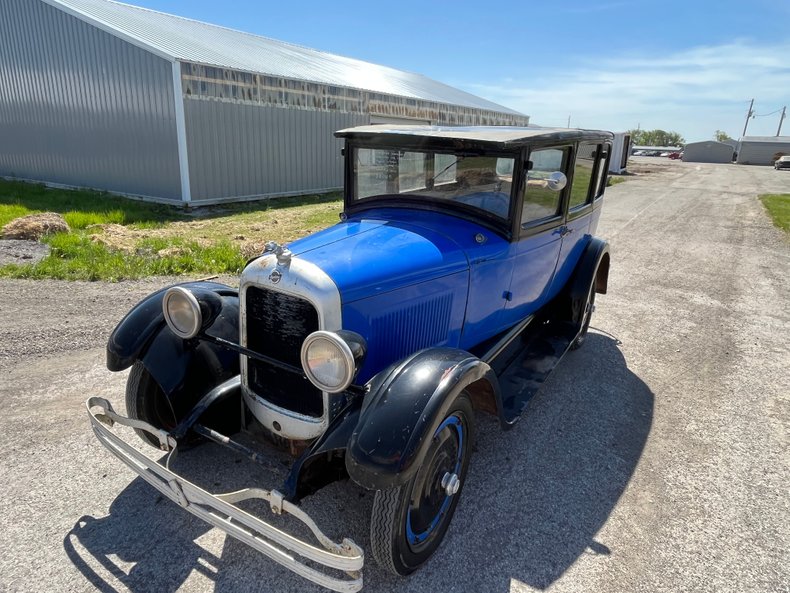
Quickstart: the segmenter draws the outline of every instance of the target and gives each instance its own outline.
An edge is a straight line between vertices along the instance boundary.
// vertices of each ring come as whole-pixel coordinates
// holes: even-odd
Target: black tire
[[[171,430],[177,426],[174,412],[162,389],[148,372],[142,362],[136,361],[132,367],[127,381],[125,398],[127,413],[130,418],[141,420],[161,429]],[[142,430],[135,429],[135,431],[142,440],[159,449],[159,441],[152,435]]]
[[[592,314],[594,309],[595,297],[595,280],[594,280],[589,292],[585,305],[584,316],[581,331],[571,344],[570,347],[571,350],[577,350],[583,346],[586,340]]]
[[[408,575],[425,563],[440,545],[449,526],[465,481],[474,438],[474,418],[472,406],[468,395],[462,393],[454,402],[433,436],[433,441],[415,476],[407,483],[397,488],[375,492],[370,531],[372,553],[377,563],[390,572],[397,575]],[[440,483],[445,474],[456,474],[460,481],[460,486],[454,494],[448,495]]]

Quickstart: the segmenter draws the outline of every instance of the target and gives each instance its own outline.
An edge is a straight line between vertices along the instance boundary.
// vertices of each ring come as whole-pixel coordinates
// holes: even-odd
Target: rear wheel
[[[583,315],[583,319],[580,333],[570,345],[571,350],[580,349],[585,342],[589,327],[592,314],[595,309],[594,303],[595,301],[595,280],[593,283],[588,294]]]
[[[136,361],[130,372],[126,387],[126,405],[127,413],[130,418],[144,421],[159,429],[170,430],[174,429],[177,424],[174,412],[162,389],[146,369],[142,362]],[[141,439],[159,449],[159,440],[151,434],[139,429],[134,429]]]
[[[440,544],[448,528],[465,480],[472,448],[473,428],[473,410],[468,396],[463,392],[455,401],[433,435],[431,445],[414,477],[404,485],[390,490],[376,492],[371,520],[371,548],[377,563],[394,574],[403,575],[410,574],[428,560]]]

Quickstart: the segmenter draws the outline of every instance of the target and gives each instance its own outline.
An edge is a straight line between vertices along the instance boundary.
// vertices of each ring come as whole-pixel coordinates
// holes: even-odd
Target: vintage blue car
[[[370,531],[370,551],[382,568],[405,576],[426,562],[442,541],[463,489],[474,441],[476,412],[496,415],[503,430],[512,426],[563,354],[584,344],[597,293],[606,293],[610,258],[607,242],[595,237],[605,189],[612,135],[607,132],[565,129],[489,127],[365,126],[336,132],[345,142],[345,203],[339,224],[285,246],[272,243],[244,269],[238,290],[211,282],[181,284],[148,296],[119,323],[107,345],[107,365],[112,372],[131,368],[126,395],[128,419],[116,413],[105,399],[92,398],[86,403],[94,431],[103,444],[161,492],[190,511],[314,582],[338,591],[356,591],[362,586],[363,551],[350,540],[333,543],[298,505],[300,499],[331,482],[345,478],[375,492]],[[291,454],[290,470],[277,491],[256,486],[239,492],[212,495],[170,469],[170,462],[178,447],[202,440],[219,442],[274,470],[267,458],[279,450]],[[316,541],[305,541],[239,508],[236,503],[251,498],[265,499],[276,514],[286,513],[307,524]],[[144,440],[170,453],[154,461],[110,430],[114,422],[133,427]],[[245,431],[265,437],[266,445],[254,450],[242,442]]]

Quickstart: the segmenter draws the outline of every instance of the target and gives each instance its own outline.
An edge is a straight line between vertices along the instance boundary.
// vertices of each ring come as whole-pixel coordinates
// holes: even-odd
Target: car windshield
[[[444,200],[483,210],[505,220],[509,211],[512,179],[515,159],[511,157],[458,155],[449,153],[380,148],[355,148],[353,164],[353,200],[358,201],[383,196],[402,195],[416,199],[435,200]]]

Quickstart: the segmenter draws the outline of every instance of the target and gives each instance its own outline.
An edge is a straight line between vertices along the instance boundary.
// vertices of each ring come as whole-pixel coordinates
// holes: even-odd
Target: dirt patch
[[[627,170],[627,175],[640,176],[644,176],[667,175],[676,174],[683,170],[684,163],[682,161],[669,159],[665,157],[632,157],[628,159]]]
[[[136,229],[117,224],[90,225],[87,230],[94,231],[90,236],[91,241],[103,245],[112,250],[128,253],[136,253],[139,241],[147,239],[166,239],[179,237],[188,238],[202,247],[207,247],[214,242],[206,238],[194,235],[194,223],[186,223],[176,222],[163,229]]]
[[[0,241],[0,266],[10,264],[25,265],[34,264],[40,261],[48,255],[50,250],[49,246],[36,241],[28,240],[5,239]]]
[[[627,168],[629,174],[635,176],[656,174],[665,171],[665,164],[637,162],[629,160]],[[651,158],[657,158],[656,156]]]
[[[181,239],[195,242],[203,248],[225,240],[237,245],[246,258],[260,253],[267,240],[287,243],[325,228],[340,209],[339,204],[314,204],[300,209],[282,209],[252,213],[224,218],[210,218],[173,222],[159,228],[148,229],[112,224],[90,225],[91,240],[113,250],[129,253],[136,253],[140,241],[148,239]]]

